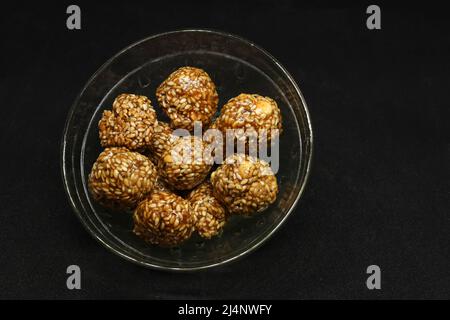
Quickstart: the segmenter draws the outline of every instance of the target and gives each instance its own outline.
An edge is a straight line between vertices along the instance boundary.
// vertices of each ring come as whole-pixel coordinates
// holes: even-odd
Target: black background
[[[121,1],[90,3],[78,2],[82,12],[82,31],[69,31],[66,27],[66,9],[70,2],[28,4],[17,2],[12,8],[3,8],[0,21],[1,46],[0,99],[1,182],[0,187],[0,298],[353,298],[450,298],[450,253],[449,176],[450,144],[449,123],[450,26],[444,8],[434,5],[382,5],[382,30],[371,31],[366,28],[366,4],[355,5],[299,4],[293,1],[230,1],[193,3],[168,1],[162,3]],[[72,102],[87,80],[107,59],[130,43],[153,34],[182,28],[212,28],[237,34],[259,44],[279,59],[299,83],[310,109],[315,134],[313,168],[307,188],[295,212],[281,230],[265,245],[244,259],[223,267],[192,274],[175,274],[143,269],[114,256],[89,236],[73,213],[64,193],[60,172],[60,142],[65,120]],[[82,290],[66,290],[66,266],[78,264],[82,270]],[[366,289],[366,267],[372,264],[380,265],[382,272],[382,290]]]

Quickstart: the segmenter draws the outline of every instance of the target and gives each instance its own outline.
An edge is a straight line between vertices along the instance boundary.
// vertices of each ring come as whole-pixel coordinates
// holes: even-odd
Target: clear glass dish
[[[133,44],[121,51],[108,61],[92,76],[75,101],[69,113],[64,130],[61,151],[61,164],[64,186],[75,212],[90,234],[112,252],[132,262],[151,268],[179,271],[197,270],[225,264],[247,254],[257,248],[279,228],[294,209],[302,194],[309,173],[312,153],[312,132],[310,119],[305,101],[296,83],[286,70],[268,53],[254,44],[237,36],[209,30],[183,30],[152,36]],[[101,151],[98,135],[97,124],[104,109],[109,109],[115,97],[124,92],[146,95],[152,100],[159,117],[163,117],[157,105],[155,95],[156,88],[172,71],[181,66],[193,66],[205,69],[216,84],[220,99],[219,108],[229,99],[241,93],[256,93],[271,97],[276,100],[281,110],[283,119],[283,133],[280,139],[280,167],[277,175],[279,194],[276,202],[264,212],[248,218],[232,216],[221,235],[210,240],[203,240],[196,235],[180,247],[169,249],[146,244],[132,233],[132,217],[127,214],[114,214],[95,203],[88,192],[86,181],[93,163]]]

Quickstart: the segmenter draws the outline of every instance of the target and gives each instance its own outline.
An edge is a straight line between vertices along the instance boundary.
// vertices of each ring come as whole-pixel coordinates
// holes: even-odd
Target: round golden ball
[[[211,182],[215,197],[221,201],[225,206],[230,214],[237,214],[248,215],[265,210],[271,204],[275,202],[278,191],[278,187],[276,178],[267,162],[244,154],[236,154],[227,158],[225,162],[215,171],[211,175]]]
[[[152,191],[156,180],[157,175],[156,168],[148,158],[136,152],[132,152],[125,148],[106,148],[99,156],[93,166],[88,178],[88,185],[91,193],[95,200],[106,206],[116,209],[134,208],[146,195]]]
[[[187,200],[190,202],[193,213],[195,224],[195,228],[200,236],[208,239],[219,234],[226,222],[226,211],[222,205],[214,196],[212,186],[209,182],[206,181],[201,184],[189,194]]]
[[[157,89],[156,94],[159,103],[164,111],[171,120],[172,127],[177,128],[183,128],[191,131],[193,129],[195,120],[201,122],[204,127],[208,126],[217,110],[218,96],[215,85],[207,73],[202,69],[191,67],[182,67],[173,72]]]
[[[147,97],[130,94],[121,94],[115,100],[113,104],[112,110],[104,110],[102,117],[98,124],[100,141],[103,147],[125,147],[131,150],[141,150],[146,147],[153,135],[154,129],[157,123],[156,114],[151,104],[151,102]]]
[[[180,137],[171,145],[169,149],[164,152],[158,163],[158,171],[162,178],[168,185],[177,190],[188,190],[193,188],[199,184],[205,179],[213,165],[213,158],[207,151],[207,145],[201,138],[194,136],[187,136],[183,137]]]
[[[188,201],[178,196],[171,192],[158,190],[152,193],[143,201],[139,204],[135,211],[133,216],[134,224],[133,232],[145,241],[149,243],[167,247],[171,247],[179,245],[188,239],[191,235],[194,229],[194,221],[191,213],[191,209]]]

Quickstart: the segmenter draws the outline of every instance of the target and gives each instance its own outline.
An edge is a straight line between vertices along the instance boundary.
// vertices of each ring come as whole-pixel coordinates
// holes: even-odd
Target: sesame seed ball
[[[214,196],[212,186],[209,182],[206,181],[201,184],[190,193],[187,198],[191,205],[193,213],[196,229],[200,236],[209,239],[214,236],[217,235],[224,225],[226,220],[226,212],[224,208]]]
[[[113,103],[112,110],[105,110],[98,125],[100,141],[103,147],[125,147],[131,150],[138,150],[144,148],[149,142],[153,134],[154,128],[157,123],[155,110],[153,108],[150,101],[147,97],[130,94],[122,94],[117,97]]]
[[[277,180],[268,163],[264,161],[247,155],[240,154],[236,154],[227,158],[225,162],[215,171],[211,174],[211,182],[215,197],[220,200],[231,214],[238,214],[249,215],[256,212],[260,212],[264,210],[275,201],[278,191]]]
[[[254,129],[258,134],[260,130],[266,130],[268,140],[270,140],[270,135],[276,133],[271,131],[274,129],[278,129],[280,134],[282,129],[281,113],[275,101],[268,97],[264,97],[257,94],[245,94],[243,93],[229,100],[223,107],[219,116],[214,123],[214,127],[220,130],[225,134],[227,129],[245,129],[243,130]]]
[[[191,236],[194,229],[194,223],[189,202],[173,193],[166,191],[155,191],[149,195],[146,199],[140,202],[133,215],[134,224],[134,228],[133,232],[147,242],[167,247],[179,245]]]
[[[150,160],[144,156],[136,152],[132,152],[124,148],[114,148],[106,148],[99,156],[93,166],[88,179],[88,185],[94,199],[103,205],[115,209],[132,209],[153,189],[156,178],[156,168]]]
[[[175,141],[178,137],[172,134],[172,130],[168,124],[159,120],[154,129],[154,133],[147,147],[149,151],[148,155],[150,159],[157,163],[162,156],[164,152],[170,149],[170,147]]]
[[[210,122],[217,109],[218,99],[218,95],[214,84],[208,74],[202,69],[191,67],[182,67],[171,74],[158,88],[156,94],[159,103],[167,115],[171,120],[171,126],[178,128],[183,128],[189,130],[193,130],[194,121],[200,121],[205,128]]]
[[[200,138],[196,136],[183,136],[185,137],[180,137],[172,144],[168,150],[164,152],[158,164],[158,172],[164,180],[167,183],[176,190],[188,190],[193,188],[202,182],[208,174],[212,166],[213,162],[212,156],[205,151],[207,144]]]

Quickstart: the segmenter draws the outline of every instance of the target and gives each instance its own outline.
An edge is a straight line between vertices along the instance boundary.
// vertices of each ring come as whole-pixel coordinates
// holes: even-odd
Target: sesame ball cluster
[[[100,144],[104,148],[93,165],[88,178],[88,186],[94,200],[104,206],[117,211],[133,210],[134,233],[149,244],[167,247],[179,246],[195,234],[207,239],[220,235],[230,215],[250,215],[264,210],[277,199],[278,188],[276,177],[266,162],[245,154],[234,154],[213,171],[213,161],[208,142],[197,136],[176,136],[172,130],[180,128],[191,131],[196,121],[200,121],[204,128],[209,126],[225,134],[227,129],[276,129],[281,132],[281,114],[275,100],[255,94],[241,94],[225,103],[216,121],[212,121],[218,106],[218,96],[215,85],[209,75],[203,70],[191,67],[183,67],[170,74],[157,89],[156,96],[159,106],[169,119],[169,123],[157,119],[155,109],[148,97],[132,94],[121,94],[114,100],[111,110],[105,110],[98,124]]]

